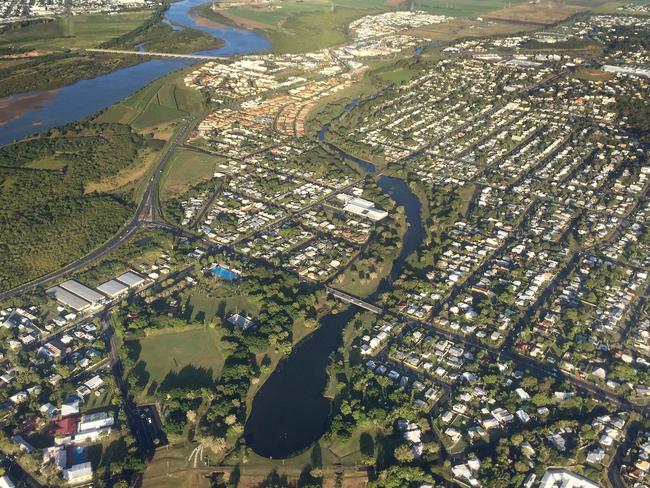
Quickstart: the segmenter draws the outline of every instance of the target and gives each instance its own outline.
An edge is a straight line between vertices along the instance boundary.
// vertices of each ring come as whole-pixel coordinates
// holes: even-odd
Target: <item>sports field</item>
[[[125,343],[130,355],[136,362],[133,373],[138,375],[145,396],[152,394],[156,391],[185,386],[208,386],[218,379],[224,364],[225,354],[221,341],[222,331],[216,329],[202,328],[194,328],[178,331],[173,329],[160,331],[156,331],[153,335],[138,339],[127,340]]]

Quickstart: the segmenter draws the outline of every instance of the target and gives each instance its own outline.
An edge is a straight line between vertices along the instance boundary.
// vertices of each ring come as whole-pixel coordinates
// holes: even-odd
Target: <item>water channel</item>
[[[318,329],[302,341],[271,375],[255,396],[250,417],[245,427],[245,435],[249,446],[260,455],[276,458],[284,458],[308,448],[318,440],[326,430],[331,411],[331,401],[323,396],[328,379],[327,371],[331,355],[340,346],[342,330],[358,310],[351,306],[340,313],[329,315],[323,318]],[[17,116],[0,127],[0,146],[39,132],[84,118],[115,103],[160,77],[191,64],[191,61],[166,59],[148,61],[98,77],[82,81],[48,92],[36,92],[0,99],[0,107],[14,104],[31,97],[39,100],[34,106],[21,112]],[[270,49],[270,41],[256,33],[240,29],[197,22],[190,10],[206,0],[183,0],[170,5],[164,20],[173,26],[188,26],[207,32],[226,42],[221,48],[199,54],[230,56],[248,54]],[[377,184],[398,205],[404,207],[408,225],[400,254],[393,264],[390,274],[368,300],[373,301],[382,293],[390,289],[393,279],[397,277],[406,259],[420,244],[424,236],[420,213],[420,202],[402,179],[381,175]],[[353,157],[332,146],[335,150],[367,172],[374,173],[376,169],[373,164]],[[326,125],[318,135],[323,140],[330,126]],[[352,109],[359,102],[355,101],[345,109]]]
[[[332,354],[341,344],[343,329],[359,309],[351,306],[340,313],[325,316],[320,322],[319,328],[296,346],[290,356],[283,360],[262,386],[254,398],[251,413],[245,427],[246,444],[261,456],[276,458],[287,458],[312,446],[326,431],[331,415],[331,401],[323,396],[328,380],[328,369]],[[421,204],[403,179],[382,175],[378,179],[378,186],[398,205],[404,208],[408,227],[403,239],[402,248],[392,267],[390,274],[367,300],[373,302],[380,294],[389,290],[392,282],[399,274],[407,257],[421,244],[425,234],[421,219]],[[338,153],[357,164],[366,172],[374,173],[376,169],[372,163],[356,158],[331,145]],[[318,135],[323,142],[330,125],[325,125]]]
[[[35,92],[7,97],[0,100],[0,107],[13,111],[18,115],[0,126],[0,145],[9,143],[39,132],[87,117],[114,104],[155,80],[178,69],[188,66],[197,61],[174,59],[152,59],[142,63],[93,78],[80,81],[55,90]],[[244,55],[267,50],[271,47],[269,40],[256,32],[210,23],[198,23],[191,13],[193,8],[206,2],[204,0],[182,0],[171,5],[165,14],[165,20],[171,25],[192,27],[208,33],[224,41],[224,45],[217,49],[195,53],[226,56]],[[31,107],[19,110],[21,103],[25,107],[28,99],[36,100]]]

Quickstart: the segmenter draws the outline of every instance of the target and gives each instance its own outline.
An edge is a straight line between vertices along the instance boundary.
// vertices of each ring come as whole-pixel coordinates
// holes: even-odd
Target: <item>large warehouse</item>
[[[55,286],[46,290],[47,294],[64,305],[78,312],[81,312],[90,308],[91,303],[59,286]]]
[[[74,280],[68,280],[58,285],[62,288],[82,298],[88,302],[94,307],[101,305],[106,300],[105,296],[98,292]]]
[[[129,286],[115,279],[112,279],[108,281],[97,286],[98,290],[111,298],[117,298],[127,293],[129,289]]]
[[[129,286],[129,288],[133,288],[139,286],[145,282],[145,278],[134,272],[130,271],[124,273],[116,278],[119,281]]]

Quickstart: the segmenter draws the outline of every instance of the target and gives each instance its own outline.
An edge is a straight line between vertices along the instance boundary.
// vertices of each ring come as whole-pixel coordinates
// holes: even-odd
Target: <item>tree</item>
[[[397,447],[394,451],[394,455],[396,459],[400,462],[405,463],[411,463],[414,459],[414,455],[412,450],[406,443]]]

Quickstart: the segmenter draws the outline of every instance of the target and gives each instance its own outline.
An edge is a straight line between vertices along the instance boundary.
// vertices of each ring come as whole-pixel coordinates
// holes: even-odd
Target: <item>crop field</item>
[[[120,36],[135,29],[147,20],[152,14],[152,10],[139,10],[112,15],[102,14],[94,14],[74,16],[70,18],[60,18],[47,23],[36,23],[20,29],[7,31],[0,38],[0,47],[17,47],[29,49],[83,48],[96,46],[112,38]]]
[[[164,330],[143,338],[125,341],[125,345],[129,351],[130,356],[137,362],[133,372],[139,377],[140,383],[144,388],[145,395],[151,395],[156,391],[179,387],[185,385],[208,386],[218,379],[224,364],[225,356],[221,341],[222,331],[215,329],[196,328],[183,330]]]

